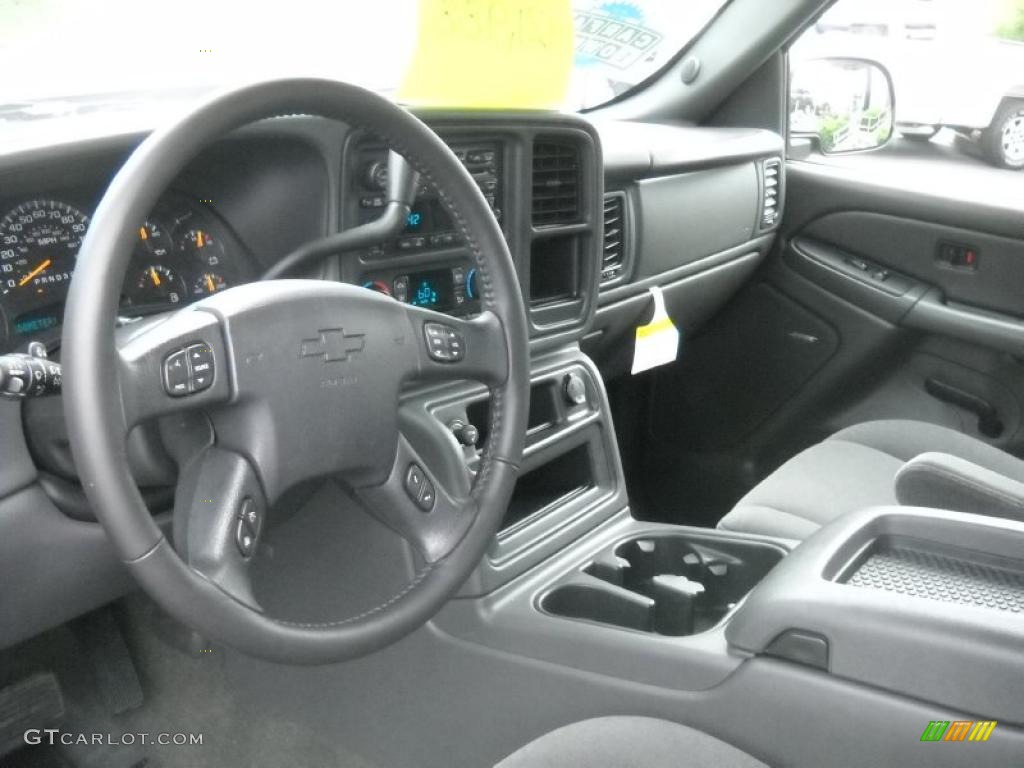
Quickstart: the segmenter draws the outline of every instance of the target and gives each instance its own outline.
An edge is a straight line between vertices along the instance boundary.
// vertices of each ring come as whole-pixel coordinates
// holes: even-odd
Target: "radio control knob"
[[[587,387],[582,377],[577,373],[570,373],[565,378],[563,383],[564,393],[567,401],[572,405],[580,406],[587,402]]]

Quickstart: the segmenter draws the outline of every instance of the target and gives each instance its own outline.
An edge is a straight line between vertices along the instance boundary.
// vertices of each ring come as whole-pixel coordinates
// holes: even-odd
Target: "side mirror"
[[[794,62],[792,66],[790,85],[790,131],[793,136],[815,137],[823,154],[839,154],[877,149],[888,143],[894,134],[894,91],[890,75],[882,65],[869,60],[848,58],[819,58]]]

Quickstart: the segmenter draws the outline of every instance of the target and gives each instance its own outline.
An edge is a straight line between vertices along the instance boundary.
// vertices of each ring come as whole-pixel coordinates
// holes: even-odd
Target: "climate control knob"
[[[392,296],[392,291],[387,282],[380,280],[366,280],[362,285],[363,288],[377,292],[388,296]]]

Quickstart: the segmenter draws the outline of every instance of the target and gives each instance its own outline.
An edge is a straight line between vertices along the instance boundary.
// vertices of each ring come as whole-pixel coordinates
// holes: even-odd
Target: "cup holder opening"
[[[770,544],[709,534],[705,535],[663,535],[637,538],[622,543],[596,557],[566,583],[556,586],[541,599],[541,609],[554,615],[591,621],[669,636],[685,636],[703,632],[717,625],[726,615],[785,555],[785,550]]]

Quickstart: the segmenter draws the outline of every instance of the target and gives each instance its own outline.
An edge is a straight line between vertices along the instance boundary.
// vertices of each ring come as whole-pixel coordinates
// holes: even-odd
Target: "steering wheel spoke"
[[[409,306],[406,310],[420,344],[420,364],[417,378],[428,381],[447,381],[461,379],[477,381],[492,387],[503,385],[508,376],[508,348],[501,322],[495,313],[486,311],[471,319],[457,318],[419,307]]]
[[[230,394],[226,348],[221,327],[215,314],[187,307],[173,313],[119,329],[117,340],[117,361],[126,430],[148,419],[186,409],[206,407],[228,401]]]
[[[404,436],[400,436],[396,457],[388,477],[381,483],[355,490],[376,517],[402,536],[430,563],[437,562],[449,554],[463,537],[476,516],[475,500],[467,493],[450,488],[441,482]]]
[[[186,564],[235,600],[259,611],[259,606],[253,595],[248,570],[249,564],[255,555],[266,523],[267,506],[257,475],[246,458],[237,453],[210,445],[183,468],[176,488],[173,531],[175,548]]]

